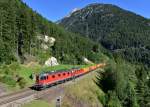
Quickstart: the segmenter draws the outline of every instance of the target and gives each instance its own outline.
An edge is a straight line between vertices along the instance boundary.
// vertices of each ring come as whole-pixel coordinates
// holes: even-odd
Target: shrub
[[[23,77],[20,77],[17,82],[18,82],[18,83],[20,87],[20,88],[24,88],[25,87],[27,82],[26,81]]]
[[[12,71],[16,71],[16,70],[20,69],[20,67],[19,63],[15,62],[11,64],[10,63],[9,67]]]
[[[10,86],[15,87],[16,85],[16,81],[10,76],[3,76],[1,79],[2,82],[8,84]]]

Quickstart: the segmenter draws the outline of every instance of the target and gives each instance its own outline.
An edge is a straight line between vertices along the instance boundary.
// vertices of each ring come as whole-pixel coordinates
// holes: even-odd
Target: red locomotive
[[[40,90],[51,86],[60,83],[71,80],[78,77],[90,72],[91,71],[95,70],[101,67],[105,66],[105,63],[101,63],[103,64],[97,64],[89,67],[83,68],[75,68],[68,70],[61,70],[53,72],[52,71],[50,72],[45,72],[40,74],[36,76],[36,83],[34,87],[36,90]]]

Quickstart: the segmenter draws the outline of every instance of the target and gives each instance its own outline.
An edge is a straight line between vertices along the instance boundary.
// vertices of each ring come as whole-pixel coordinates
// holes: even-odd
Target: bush
[[[9,67],[12,71],[16,71],[16,70],[20,69],[20,67],[19,63],[15,62],[11,64],[10,63]]]
[[[5,83],[13,87],[17,86],[16,85],[16,81],[10,76],[4,76],[1,78],[1,82]]]
[[[18,83],[20,87],[20,88],[24,88],[25,87],[27,82],[26,81],[23,77],[20,77],[17,82],[18,82]]]
[[[115,90],[115,88],[117,84],[116,76],[116,72],[113,71],[112,68],[108,68],[104,71],[106,72],[100,72],[97,83],[98,86],[106,93],[111,90],[111,91]]]

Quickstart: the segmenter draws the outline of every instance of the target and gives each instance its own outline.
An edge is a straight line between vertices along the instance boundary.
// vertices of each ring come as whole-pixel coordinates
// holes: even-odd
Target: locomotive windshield
[[[41,75],[40,80],[46,80],[47,78],[47,76],[42,76]]]

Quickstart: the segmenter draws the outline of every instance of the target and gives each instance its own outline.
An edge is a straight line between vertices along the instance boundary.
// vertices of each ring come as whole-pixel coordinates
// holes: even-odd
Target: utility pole
[[[60,95],[57,99],[56,97],[56,107],[61,107],[61,97]]]

